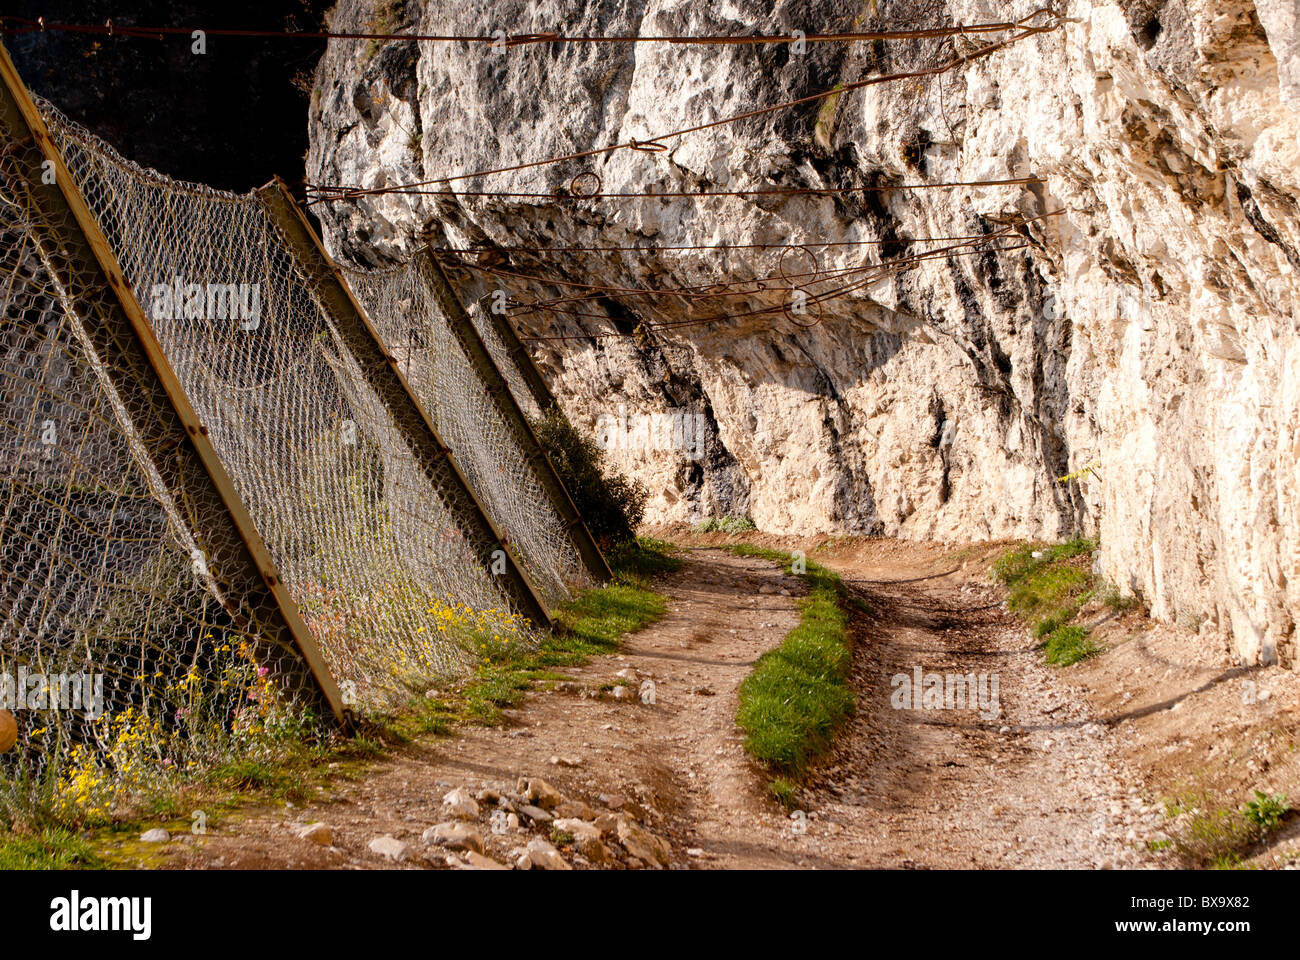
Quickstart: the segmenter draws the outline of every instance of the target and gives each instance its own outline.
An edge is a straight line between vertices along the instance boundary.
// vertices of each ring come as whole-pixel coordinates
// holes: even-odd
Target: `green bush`
[[[540,418],[532,421],[532,426],[578,511],[602,550],[634,537],[636,527],[642,522],[649,494],[643,485],[620,474],[605,472],[603,462],[603,453],[595,439],[576,430],[557,407],[553,407]]]
[[[1285,794],[1276,794],[1270,797],[1262,791],[1256,790],[1254,799],[1247,802],[1243,811],[1245,819],[1259,829],[1261,834],[1271,831],[1277,827],[1283,817],[1290,809]]]
[[[734,533],[749,532],[757,529],[753,521],[747,516],[733,516],[729,515],[719,518],[710,518],[696,525],[695,530],[702,533],[713,532]]]

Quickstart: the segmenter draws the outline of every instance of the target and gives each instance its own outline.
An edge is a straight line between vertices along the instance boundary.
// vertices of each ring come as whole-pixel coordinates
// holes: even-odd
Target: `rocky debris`
[[[407,844],[389,835],[384,835],[371,840],[368,845],[371,852],[390,860],[400,862],[406,860]]]
[[[494,859],[476,851],[471,850],[464,853],[465,865],[464,869],[497,870],[508,870],[508,867]]]
[[[171,838],[169,833],[166,829],[160,828],[153,828],[140,835],[140,840],[147,843],[163,843],[168,842]]]
[[[583,820],[594,820],[598,813],[589,805],[582,801],[567,799],[553,810],[555,818],[577,818]]]
[[[576,818],[566,818],[564,819],[557,819],[552,823],[552,827],[570,835],[576,839],[583,838],[589,838],[599,840],[601,836],[601,831],[594,823]]]
[[[553,818],[550,813],[538,807],[530,805],[524,805],[519,808],[518,813],[523,816],[536,823],[545,823],[550,822]]]
[[[298,837],[322,846],[330,846],[333,842],[333,835],[330,827],[324,823],[317,822],[300,828],[297,832]]]
[[[469,850],[482,855],[485,851],[483,837],[477,828],[460,821],[449,821],[429,827],[422,835],[422,841],[426,844],[442,846],[450,850]]]
[[[464,787],[457,787],[443,796],[442,805],[444,813],[453,817],[466,820],[475,820],[479,815],[479,805]]]
[[[527,843],[526,852],[532,866],[547,870],[572,870],[572,866],[568,863],[550,842],[540,838],[534,838]]]
[[[563,757],[556,755],[549,758],[549,763],[556,766],[575,767],[581,766],[582,762],[581,758],[571,757]]]
[[[563,794],[546,781],[540,778],[533,778],[528,781],[527,789],[524,795],[526,802],[532,805],[548,810],[558,807],[564,800]]]
[[[498,804],[501,800],[502,796],[500,792],[492,788],[482,788],[476,796],[478,802],[490,805]]]
[[[670,865],[671,860],[671,848],[666,842],[646,829],[636,826],[627,817],[618,817],[616,828],[617,839],[631,857],[648,864]]]
[[[610,692],[611,698],[617,701],[629,701],[633,699],[633,694],[629,687],[621,685],[616,685]]]
[[[602,866],[614,863],[614,858],[608,847],[599,838],[588,836],[577,837],[574,845],[578,852],[593,865]]]

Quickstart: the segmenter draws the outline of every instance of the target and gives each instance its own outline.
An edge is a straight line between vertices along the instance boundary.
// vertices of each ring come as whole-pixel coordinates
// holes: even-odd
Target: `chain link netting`
[[[489,313],[492,309],[493,296],[489,296],[467,305],[467,311],[481,340],[499,369],[508,382],[510,389],[526,416],[536,420],[544,413],[528,384],[519,364],[530,362],[524,357],[517,362],[511,355],[510,349],[498,332]]]
[[[186,775],[190,768],[243,753],[272,727],[313,722],[301,705],[319,705],[317,691],[275,607],[248,590],[245,545],[218,525],[222,505],[211,486],[197,487],[193,453],[157,376],[123,329],[127,318],[89,249],[69,242],[82,234],[67,207],[53,202],[41,155],[23,131],[0,123],[0,366],[0,705],[16,726],[16,747],[0,755],[0,816],[42,805],[68,820],[106,817],[116,798],[164,776]]]
[[[343,269],[346,278],[391,354],[398,358],[399,366],[489,514],[508,542],[514,543],[521,565],[549,605],[569,599],[571,589],[591,584],[571,533],[547,495],[538,471],[547,467],[525,451],[521,437],[498,405],[510,400],[495,394],[460,342],[435,292],[434,268],[424,251],[402,264],[378,270]],[[499,354],[492,358],[512,389],[523,390],[513,363]]]
[[[447,620],[471,610],[498,633],[516,627],[510,603],[489,570],[489,558],[476,556],[461,529],[473,503],[430,482],[315,295],[313,284],[254,195],[231,194],[173,181],[126,161],[46,107],[50,125],[76,179],[149,316],[151,324],[336,678],[354,683],[358,694],[395,691],[462,668],[466,655]]]

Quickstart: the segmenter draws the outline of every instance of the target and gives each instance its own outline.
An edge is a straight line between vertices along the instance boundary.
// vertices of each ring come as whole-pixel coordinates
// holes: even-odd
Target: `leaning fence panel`
[[[434,292],[430,261],[422,253],[402,264],[375,270],[345,269],[345,275],[391,353],[396,356],[409,381],[494,520],[516,546],[531,578],[539,584],[550,604],[569,598],[571,589],[593,582],[584,569],[573,535],[547,495],[540,472],[548,466],[527,454],[487,385],[458,339]]]
[[[312,292],[315,280],[294,257],[256,198],[178,182],[134,165],[44,105],[52,131],[149,318],[156,335],[206,428],[335,677],[364,703],[389,703],[463,668],[482,643],[526,642],[526,626],[491,573],[490,558],[477,556],[464,536],[463,519],[471,508],[462,496],[432,484],[398,434],[391,416]]]
[[[213,474],[205,441],[193,440],[172,392],[147,352],[115,283],[116,264],[108,261],[89,213],[37,143],[39,118],[0,50],[0,382],[0,704],[7,729],[0,730],[0,819],[53,813],[68,822],[108,817],[120,796],[195,766],[242,754],[288,715],[309,723],[308,709],[323,707],[321,681],[312,671]]]

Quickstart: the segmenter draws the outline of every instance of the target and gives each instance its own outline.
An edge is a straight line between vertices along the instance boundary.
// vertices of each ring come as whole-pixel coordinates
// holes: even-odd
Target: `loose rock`
[[[373,853],[398,862],[405,860],[407,847],[405,843],[390,836],[384,835],[371,840],[368,847]]]
[[[528,843],[526,850],[532,865],[541,869],[552,870],[571,870],[572,866],[565,860],[551,843],[540,838],[535,838]]]
[[[439,845],[451,850],[468,850],[483,854],[485,849],[482,836],[476,828],[466,823],[455,821],[449,821],[432,826],[423,832],[422,839],[424,843]]]

